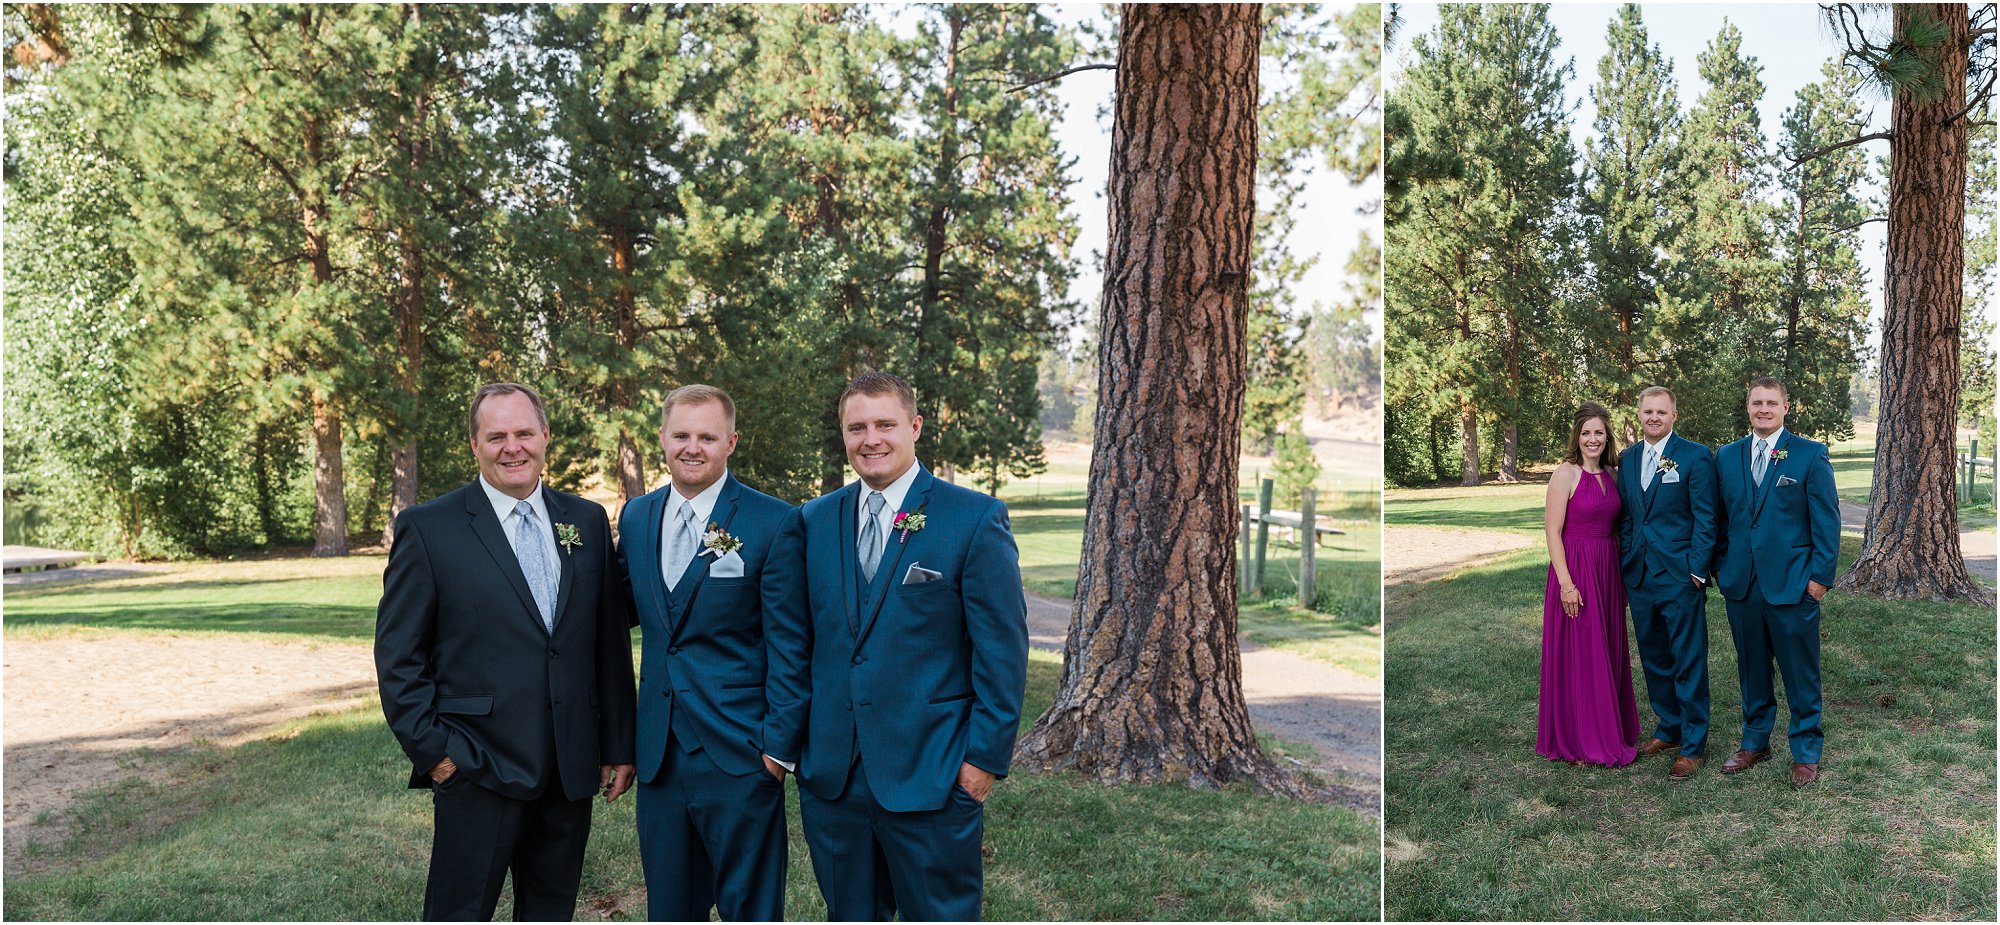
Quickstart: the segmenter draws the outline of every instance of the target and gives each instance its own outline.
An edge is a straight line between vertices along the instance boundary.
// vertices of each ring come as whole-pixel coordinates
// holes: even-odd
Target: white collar
[[[1750,446],[1754,447],[1756,441],[1762,439],[1768,441],[1768,446],[1774,448],[1776,447],[1786,433],[1786,428],[1782,425],[1777,429],[1767,439],[1756,434],[1754,430],[1750,433],[1749,438],[1752,442]]]
[[[729,476],[726,467],[723,475],[692,498],[687,498],[682,495],[679,488],[670,481],[668,486],[667,499],[668,504],[665,514],[665,528],[670,532],[674,527],[676,515],[684,502],[692,503],[694,509],[697,533],[704,532]]]
[[[923,470],[921,463],[913,461],[912,465],[900,476],[886,488],[881,490],[886,502],[883,511],[886,516],[892,516],[903,509],[903,503],[918,474]],[[858,512],[861,517],[865,517],[867,513],[866,499],[871,489],[863,480],[858,485]]]
[[[1669,442],[1673,439],[1675,432],[1671,430],[1656,443],[1649,440],[1641,440],[1646,446],[1663,454],[1665,444]]]
[[[542,485],[538,480],[535,489],[527,499],[517,499],[506,494],[485,481],[483,474],[478,477],[479,483],[493,507],[497,518],[504,526],[508,517],[514,513],[516,503],[521,500],[526,500],[532,507],[536,517],[546,529],[550,528],[551,522],[544,500]]]

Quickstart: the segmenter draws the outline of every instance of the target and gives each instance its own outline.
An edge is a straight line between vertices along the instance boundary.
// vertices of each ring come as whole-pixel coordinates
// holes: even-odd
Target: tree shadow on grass
[[[47,598],[26,609],[10,600],[5,620],[10,628],[75,626],[108,629],[180,632],[221,632],[345,639],[361,642],[374,639],[376,611],[373,602],[364,606],[281,602],[172,604],[155,600],[128,605],[76,603]]]
[[[408,762],[372,707],[303,721],[280,734],[232,749],[194,750],[174,780],[101,787],[78,805],[78,833],[56,856],[63,870],[8,879],[6,917],[33,920],[411,920],[419,914],[431,834],[430,795],[405,789]],[[1181,786],[1103,786],[1074,776],[1019,772],[997,787],[986,809],[986,916],[996,919],[1373,919],[1378,898],[1375,824],[1360,813],[1252,794],[1242,790],[1200,791]],[[632,796],[609,805],[596,801],[579,906],[580,918],[643,916],[643,878],[639,866]],[[786,917],[824,920],[799,822],[795,787],[788,786],[789,848]],[[1030,662],[1030,716],[1047,707],[1060,662],[1041,656]],[[498,919],[512,915],[504,893]]]
[[[1724,602],[1711,593],[1706,612],[1711,710],[1707,765],[1686,783],[1669,783],[1664,760],[1647,759],[1621,769],[1573,768],[1535,755],[1544,566],[1527,554],[1447,580],[1390,589],[1385,751],[1388,842],[1396,847],[1386,871],[1390,919],[1778,919],[1802,907],[1827,920],[1989,919],[1994,910],[1994,622],[1989,608],[1884,600],[1836,592],[1822,610],[1822,671],[1827,739],[1821,782],[1795,791],[1783,779],[1789,763],[1781,692],[1774,760],[1738,777],[1717,774],[1721,759],[1737,746],[1741,719],[1737,664]],[[1654,723],[1635,655],[1631,669],[1643,735]],[[1859,540],[1843,541],[1842,565],[1851,564]]]

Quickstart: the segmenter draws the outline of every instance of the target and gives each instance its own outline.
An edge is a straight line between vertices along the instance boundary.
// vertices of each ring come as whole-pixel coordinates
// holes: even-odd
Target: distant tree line
[[[1859,228],[1884,214],[1865,192],[1889,168],[1852,141],[1865,131],[1863,80],[1839,56],[1826,61],[1820,80],[1801,89],[1770,139],[1757,111],[1765,89],[1734,25],[1725,24],[1697,60],[1704,90],[1689,106],[1679,99],[1671,63],[1649,38],[1637,5],[1616,11],[1590,93],[1597,114],[1582,152],[1569,139],[1574,102],[1564,97],[1572,66],[1556,57],[1558,41],[1544,5],[1446,5],[1434,30],[1410,40],[1408,69],[1386,108],[1387,288],[1386,467],[1390,482],[1513,480],[1525,464],[1552,459],[1562,450],[1570,410],[1582,399],[1607,404],[1631,440],[1637,392],[1648,384],[1668,384],[1680,397],[1679,433],[1714,446],[1748,431],[1743,384],[1758,374],[1781,377],[1791,391],[1790,429],[1824,440],[1851,436],[1854,381],[1866,373],[1868,312]],[[1991,171],[1966,191],[1986,253],[1991,254]],[[1982,388],[1991,405],[1991,361],[1982,350],[1967,350],[1967,399]],[[1986,291],[1989,259],[1966,262],[1967,293]],[[1992,161],[1991,122],[1973,132],[1975,165]]]
[[[1070,315],[1066,161],[1053,136],[1060,109],[1047,78],[1075,62],[1078,38],[1033,5],[939,5],[897,12],[919,21],[895,29],[881,11],[842,5],[373,5],[53,6],[10,6],[6,143],[7,496],[53,511],[45,540],[132,553],[172,554],[311,542],[316,554],[343,554],[351,535],[382,535],[399,510],[470,478],[464,403],[477,383],[508,378],[538,386],[552,401],[551,481],[570,488],[596,475],[625,500],[658,483],[657,401],[675,385],[702,380],[730,390],[744,410],[735,470],[762,489],[799,500],[841,481],[843,458],[831,419],[833,396],[861,368],[894,368],[923,395],[928,465],[989,487],[1040,471],[1038,360]]]

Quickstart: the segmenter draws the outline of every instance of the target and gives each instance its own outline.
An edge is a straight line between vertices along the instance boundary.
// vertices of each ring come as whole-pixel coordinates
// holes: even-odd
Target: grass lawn
[[[1653,757],[1620,769],[1575,769],[1534,755],[1545,554],[1537,547],[1444,580],[1389,589],[1385,704],[1386,906],[1389,919],[1820,920],[1993,919],[1995,912],[1995,621],[1991,608],[1883,601],[1843,594],[1830,598],[1824,612],[1823,682],[1827,739],[1822,780],[1803,791],[1789,788],[1781,715],[1773,760],[1741,776],[1723,777],[1717,768],[1738,742],[1740,715],[1735,658],[1722,599],[1711,593],[1708,609],[1712,711],[1709,763],[1688,783],[1666,781],[1667,759]],[[1507,488],[1390,506],[1390,522],[1520,529],[1540,526],[1539,492]],[[1653,721],[1635,661],[1633,669],[1643,728]],[[1858,553],[1859,537],[1843,537],[1843,568]]]
[[[300,719],[275,735],[232,749],[201,747],[152,759],[172,769],[166,782],[114,782],[86,793],[74,807],[74,829],[66,843],[32,847],[28,873],[7,878],[5,917],[11,920],[144,919],[409,919],[418,914],[430,835],[429,797],[400,787],[408,768],[375,707]],[[997,788],[988,806],[986,915],[996,919],[1374,919],[1379,906],[1377,830],[1372,818],[1342,809],[1271,798],[1238,789],[1204,792],[1173,786],[1102,786],[1066,776],[1017,773]],[[7,593],[7,638],[63,633],[174,631],[251,632],[362,643],[371,638],[381,559],[202,564],[159,575],[80,587]],[[579,916],[634,920],[645,915],[631,799],[597,807]],[[793,801],[787,917],[823,919]],[[1060,657],[1038,651],[1031,656],[1027,716],[1044,710],[1056,688]]]

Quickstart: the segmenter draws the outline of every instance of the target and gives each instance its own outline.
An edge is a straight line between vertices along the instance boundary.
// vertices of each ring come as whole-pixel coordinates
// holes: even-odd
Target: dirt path
[[[4,872],[12,876],[21,866],[29,841],[59,845],[67,833],[65,810],[76,795],[129,777],[165,773],[133,757],[140,750],[165,751],[203,742],[225,747],[255,738],[277,723],[316,712],[344,710],[364,701],[374,689],[372,656],[369,645],[281,642],[226,635],[177,636],[103,632],[38,639],[7,639],[4,649]]]
[[[1381,796],[1381,684],[1377,680],[1278,649],[1263,647],[1246,641],[1242,644],[1244,689],[1253,722],[1265,733],[1311,746],[1316,752],[1310,766],[1337,782],[1349,783],[1356,789],[1354,806],[1379,817]],[[1067,637],[1072,602],[1030,594],[1027,601],[1031,646],[1060,653]]]
[[[1469,566],[1483,563],[1539,543],[1537,539],[1524,534],[1483,530],[1391,525],[1385,527],[1383,559],[1384,563],[1383,577],[1385,584],[1394,585],[1432,580]]]

